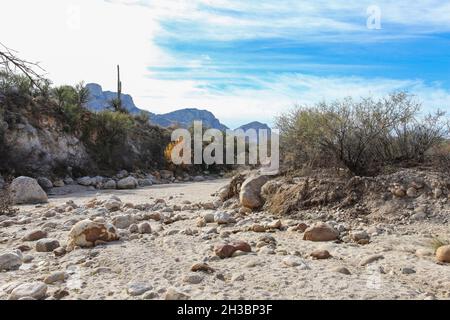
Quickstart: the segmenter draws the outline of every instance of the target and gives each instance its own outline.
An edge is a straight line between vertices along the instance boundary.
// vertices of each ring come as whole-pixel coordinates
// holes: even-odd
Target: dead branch
[[[0,42],[0,66],[4,68],[7,73],[13,73],[19,71],[25,75],[30,81],[33,85],[42,90],[40,82],[44,80],[43,75],[35,71],[36,68],[44,72],[46,71],[43,68],[39,66],[39,63],[31,62],[17,57],[17,52],[7,47]]]

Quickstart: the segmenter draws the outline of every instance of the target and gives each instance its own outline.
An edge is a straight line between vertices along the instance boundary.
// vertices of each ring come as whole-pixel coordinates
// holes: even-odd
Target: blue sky
[[[99,0],[59,1],[41,0],[38,6],[30,0],[5,0],[13,13],[3,22],[20,17],[24,3],[28,4],[32,13],[41,12],[36,31],[44,36],[39,47],[28,45],[29,35],[8,33],[6,44],[42,62],[56,83],[73,83],[81,79],[102,84],[105,89],[114,89],[114,65],[120,62],[123,72],[124,90],[133,95],[138,106],[153,112],[162,113],[185,107],[194,107],[210,110],[228,126],[233,127],[255,120],[270,123],[276,115],[292,108],[294,104],[313,104],[320,101],[339,99],[350,95],[356,98],[369,95],[380,97],[396,90],[407,90],[422,101],[426,110],[450,108],[450,2],[437,0],[402,1],[374,0],[347,1],[257,0],[238,1],[232,0]],[[381,28],[373,28],[379,20]],[[49,32],[53,36],[44,39]]]

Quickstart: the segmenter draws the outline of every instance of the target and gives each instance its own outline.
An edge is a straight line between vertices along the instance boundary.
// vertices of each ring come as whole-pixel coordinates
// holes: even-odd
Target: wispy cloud
[[[331,100],[347,96],[383,95],[396,90],[408,90],[422,100],[427,108],[448,107],[450,99],[450,84],[448,78],[450,71],[450,3],[439,0],[404,1],[374,0],[349,1],[255,0],[238,1],[230,0],[58,0],[2,0],[2,9],[6,10],[0,21],[1,40],[28,59],[40,60],[55,83],[74,83],[80,80],[100,83],[107,89],[115,89],[115,64],[122,64],[124,90],[133,95],[138,106],[154,112],[166,112],[185,107],[197,107],[211,110],[229,126],[237,126],[251,120],[271,121],[275,115],[297,103],[314,103],[324,99]],[[381,30],[367,29],[367,7],[377,5],[381,14]],[[15,27],[19,21],[26,21],[26,27]]]

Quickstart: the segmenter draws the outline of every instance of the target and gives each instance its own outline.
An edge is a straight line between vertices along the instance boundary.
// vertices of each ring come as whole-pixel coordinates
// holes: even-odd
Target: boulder
[[[150,234],[152,231],[150,223],[146,222],[144,222],[138,225],[138,230],[140,234]]]
[[[230,214],[229,214],[226,212],[216,212],[214,216],[214,221],[219,224],[226,224],[231,223],[233,219]]]
[[[63,187],[67,184],[68,185],[73,185],[74,183],[73,179],[68,180],[68,178],[67,178],[65,179],[64,180],[64,181],[60,179],[53,182],[53,186],[56,187]],[[66,181],[68,182],[65,182]]]
[[[53,188],[53,183],[48,179],[44,177],[40,177],[36,179],[38,183],[42,188],[43,190],[47,191]]]
[[[47,292],[47,286],[45,283],[39,282],[33,282],[31,283],[25,283],[18,286],[13,290],[12,291],[9,298],[11,300],[18,300],[24,298],[32,298],[38,300],[43,299],[45,296]]]
[[[0,254],[0,271],[6,270],[5,271],[15,270],[19,268],[22,264],[22,259],[20,255],[16,252],[10,251],[12,252],[7,252]]]
[[[332,241],[337,239],[339,235],[339,232],[329,225],[325,223],[321,222],[320,222],[305,230],[303,240],[316,241]]]
[[[130,225],[134,223],[134,220],[132,216],[130,215],[117,215],[119,216],[115,216],[112,220],[113,225],[119,229],[125,229],[129,228]]]
[[[114,198],[111,198],[107,200],[103,205],[108,211],[112,212],[116,211],[120,209],[122,205],[122,203],[121,201]]]
[[[264,203],[260,195],[262,186],[269,181],[269,177],[264,175],[259,175],[255,176],[252,176],[246,179],[243,183],[241,187],[240,196],[240,202],[242,206],[253,209],[261,207]]]
[[[164,179],[168,180],[173,178],[174,177],[174,173],[171,171],[166,170],[162,170],[159,172],[162,179]]]
[[[137,188],[138,184],[138,182],[135,178],[130,176],[131,177],[124,178],[118,181],[117,184],[117,188],[120,189],[133,189]]]
[[[115,181],[111,179],[111,180],[106,181],[103,185],[103,189],[116,189],[117,187],[117,185]]]
[[[146,178],[148,179],[138,179],[138,185],[141,187],[145,187],[154,185],[153,184],[152,179]]]
[[[233,245],[229,244],[218,244],[220,245],[216,245],[214,249],[215,254],[222,259],[224,259],[232,256],[236,249]]]
[[[52,284],[57,282],[61,282],[65,281],[68,277],[70,275],[64,271],[57,271],[45,277],[44,282],[44,283],[48,284]]]
[[[44,231],[39,229],[35,229],[37,230],[32,230],[28,232],[23,236],[22,240],[25,241],[36,241],[47,237],[47,232]]]
[[[319,260],[322,259],[327,259],[331,257],[331,254],[326,250],[322,250],[318,249],[320,250],[316,250],[311,253],[310,256],[314,258]]]
[[[436,251],[436,259],[441,262],[450,263],[450,245],[446,245],[439,247]]]
[[[169,288],[166,292],[164,298],[164,300],[189,300],[190,298],[189,296],[181,292],[180,292],[173,288]]]
[[[77,178],[77,183],[84,186],[89,186],[93,185],[93,182],[91,178],[89,177],[83,177],[78,179]]]
[[[244,252],[251,252],[251,247],[247,242],[243,241],[236,241],[231,244],[236,250],[238,250]]]
[[[230,186],[229,184],[219,189],[217,193],[218,197],[223,201],[224,201],[228,200],[230,193]]]
[[[205,178],[202,176],[195,176],[193,179],[194,182],[201,182],[205,181]]]
[[[12,196],[14,204],[29,204],[48,203],[48,198],[45,192],[35,179],[28,177],[22,176],[14,179],[10,186],[10,189]]]
[[[36,242],[36,246],[35,248],[37,252],[50,252],[60,247],[60,244],[58,240],[54,239],[46,238],[42,238],[44,239],[41,239]]]
[[[68,248],[69,250],[76,246],[84,248],[94,247],[99,241],[104,242],[117,241],[119,237],[115,228],[115,227],[109,224],[103,223],[94,222],[90,220],[84,220],[79,222],[74,225],[69,233],[68,240]]]

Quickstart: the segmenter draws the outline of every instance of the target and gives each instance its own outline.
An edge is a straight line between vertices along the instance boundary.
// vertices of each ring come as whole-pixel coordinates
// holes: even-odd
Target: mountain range
[[[222,130],[230,129],[219,121],[210,111],[193,108],[187,108],[178,110],[164,114],[157,114],[146,111],[137,107],[134,102],[132,96],[127,94],[122,94],[122,104],[125,109],[132,114],[137,114],[144,112],[149,114],[151,123],[164,127],[169,127],[173,125],[177,125],[184,128],[188,128],[192,124],[194,120],[201,120],[206,128],[207,127]],[[94,83],[90,83],[85,86],[90,90],[90,95],[87,107],[91,110],[96,112],[108,109],[111,100],[117,98],[117,92],[103,91],[101,85]],[[267,125],[256,121],[255,121],[236,128],[245,130],[252,129],[258,130],[263,129],[271,130]]]

